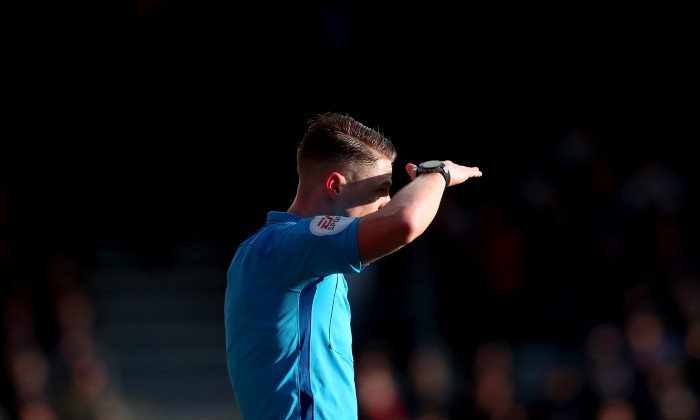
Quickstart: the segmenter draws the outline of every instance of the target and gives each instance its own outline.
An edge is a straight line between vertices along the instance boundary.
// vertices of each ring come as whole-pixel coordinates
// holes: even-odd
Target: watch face
[[[419,165],[423,167],[429,169],[441,167],[442,163],[440,160],[431,160],[429,161],[424,162]]]

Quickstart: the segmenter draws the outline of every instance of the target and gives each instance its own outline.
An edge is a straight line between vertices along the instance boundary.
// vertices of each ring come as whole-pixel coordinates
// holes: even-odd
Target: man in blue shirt
[[[226,345],[229,375],[242,414],[245,420],[322,419],[357,419],[358,414],[354,380],[350,310],[344,273],[357,273],[366,265],[403,247],[424,232],[435,216],[446,187],[462,183],[471,177],[482,176],[478,168],[466,167],[447,161],[428,161],[419,165],[407,164],[405,168],[412,181],[390,199],[389,194],[396,151],[389,139],[346,115],[328,113],[312,118],[297,151],[298,190],[295,199],[287,212],[269,212],[266,224],[240,244],[229,268],[225,304]]]

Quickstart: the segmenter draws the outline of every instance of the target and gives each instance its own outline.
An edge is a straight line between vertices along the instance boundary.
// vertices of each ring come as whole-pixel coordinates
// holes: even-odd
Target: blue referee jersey
[[[235,254],[228,271],[225,301],[225,318],[227,361],[231,382],[244,420],[323,419],[358,419],[355,389],[349,303],[347,297],[347,284],[343,273],[356,273],[361,270],[357,234],[358,219],[336,216],[321,216],[305,219],[291,213],[269,212],[266,224],[242,243]]]

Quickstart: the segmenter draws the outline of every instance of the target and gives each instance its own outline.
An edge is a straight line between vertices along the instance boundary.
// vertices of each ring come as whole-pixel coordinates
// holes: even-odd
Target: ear
[[[337,172],[333,172],[327,176],[325,181],[325,185],[326,191],[330,198],[335,198],[339,195],[341,191],[341,187],[345,182],[345,177],[341,173]]]

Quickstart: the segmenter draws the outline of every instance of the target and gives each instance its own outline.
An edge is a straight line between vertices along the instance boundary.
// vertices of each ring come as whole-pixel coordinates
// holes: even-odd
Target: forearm
[[[409,243],[424,232],[436,216],[445,188],[445,179],[440,173],[426,173],[418,177],[395,194],[390,201],[380,212],[385,212],[387,217],[394,218],[406,224],[406,243]]]
[[[442,196],[445,189],[445,180],[439,172],[421,175],[398,191],[386,206],[375,212],[361,218],[358,230],[360,253],[363,264],[366,264],[393,252],[411,242],[425,231],[437,214]]]
[[[413,181],[397,192],[388,204],[378,211],[361,218],[358,228],[358,238],[361,260],[366,264],[393,252],[411,242],[425,231],[437,214],[445,187],[445,179],[441,173],[426,173],[416,176],[416,165],[410,163],[405,166],[407,172]],[[462,166],[447,160],[443,161],[447,166],[451,176],[450,186],[461,184],[471,177],[480,177],[482,174],[479,168]]]

